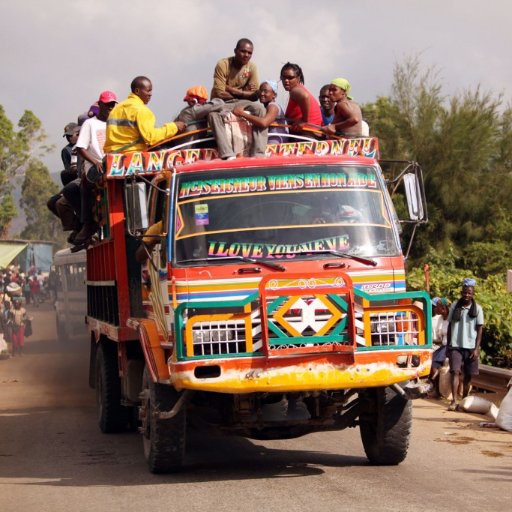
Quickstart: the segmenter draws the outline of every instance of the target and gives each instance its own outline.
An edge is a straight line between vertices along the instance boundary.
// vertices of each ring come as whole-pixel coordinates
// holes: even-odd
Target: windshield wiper
[[[340,258],[352,259],[361,263],[372,266],[377,266],[377,262],[373,259],[361,257],[353,254],[340,252],[335,250],[306,250],[304,251],[300,251],[277,253],[272,253],[275,255],[298,255],[321,254],[330,254]]]
[[[259,264],[275,270],[282,271],[286,271],[285,267],[277,263],[272,262],[248,257],[241,256],[237,255],[237,256],[208,257],[202,258],[190,259],[182,260],[178,263],[190,263],[211,262],[215,262],[225,260],[235,260],[240,261],[246,263],[255,264]]]

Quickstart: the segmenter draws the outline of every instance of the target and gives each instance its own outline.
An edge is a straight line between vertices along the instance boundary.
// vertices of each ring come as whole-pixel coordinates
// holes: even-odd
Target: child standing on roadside
[[[447,352],[449,360],[452,380],[452,394],[453,398],[448,410],[455,411],[458,407],[457,396],[461,374],[463,373],[463,397],[468,396],[470,388],[471,378],[479,373],[479,366],[480,348],[484,318],[482,307],[474,300],[474,288],[477,282],[471,278],[466,278],[463,282],[460,299],[451,307],[448,319],[450,323],[447,334]]]

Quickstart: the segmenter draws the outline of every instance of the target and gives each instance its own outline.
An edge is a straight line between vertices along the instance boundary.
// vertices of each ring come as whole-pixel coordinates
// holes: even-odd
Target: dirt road
[[[189,439],[187,467],[181,474],[157,476],[148,473],[142,454],[141,441],[137,433],[103,435],[97,427],[94,394],[87,386],[88,349],[86,341],[63,346],[55,341],[54,315],[50,305],[29,311],[34,317],[34,336],[29,340],[24,357],[0,361],[0,512],[60,512],[165,510],[180,511],[341,511],[472,511],[509,509],[512,484],[512,434],[478,427],[485,418],[478,415],[448,412],[443,402],[422,400],[415,402],[413,434],[408,458],[399,467],[369,467],[356,429],[312,435],[285,441],[255,441],[194,430]]]

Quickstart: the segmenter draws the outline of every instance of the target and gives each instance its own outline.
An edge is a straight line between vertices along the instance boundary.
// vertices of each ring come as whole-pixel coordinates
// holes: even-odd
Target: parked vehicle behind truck
[[[56,331],[59,342],[67,343],[76,339],[83,339],[85,334],[84,329],[87,306],[86,267],[86,254],[84,250],[73,254],[68,248],[56,252],[53,259],[53,266],[56,277],[55,298],[56,322]]]
[[[399,464],[406,456],[411,428],[411,398],[419,395],[419,379],[429,374],[431,360],[430,301],[426,292],[407,292],[400,238],[401,227],[387,186],[400,191],[399,183],[405,179],[404,195],[408,199],[410,223],[426,222],[421,169],[414,163],[392,180],[386,178],[378,162],[378,141],[374,138],[330,140],[302,140],[268,146],[266,158],[217,159],[216,148],[186,147],[107,156],[102,240],[87,250],[88,323],[91,334],[90,384],[96,388],[100,428],[106,433],[137,425],[142,433],[144,452],[151,472],[176,471],[186,463],[187,416],[195,414],[227,432],[255,438],[287,438],[324,430],[338,430],[359,425],[366,456],[375,464]],[[155,239],[142,270],[133,256],[148,225]]]

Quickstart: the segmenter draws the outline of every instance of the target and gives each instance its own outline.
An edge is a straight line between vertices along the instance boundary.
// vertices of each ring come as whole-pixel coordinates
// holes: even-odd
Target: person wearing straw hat
[[[359,137],[363,135],[362,122],[362,113],[360,107],[349,94],[351,86],[348,80],[344,78],[336,78],[329,83],[329,95],[331,99],[335,104],[334,111],[334,118],[331,123],[322,127],[322,131],[328,135],[342,135],[352,137]]]
[[[462,285],[461,297],[450,309],[448,319],[450,323],[447,334],[447,354],[449,358],[453,398],[448,410],[455,411],[458,407],[457,399],[460,380],[460,376],[463,372],[463,397],[468,396],[470,390],[471,378],[479,373],[480,346],[484,321],[483,308],[474,300],[474,289],[477,282],[471,278],[465,278]]]

